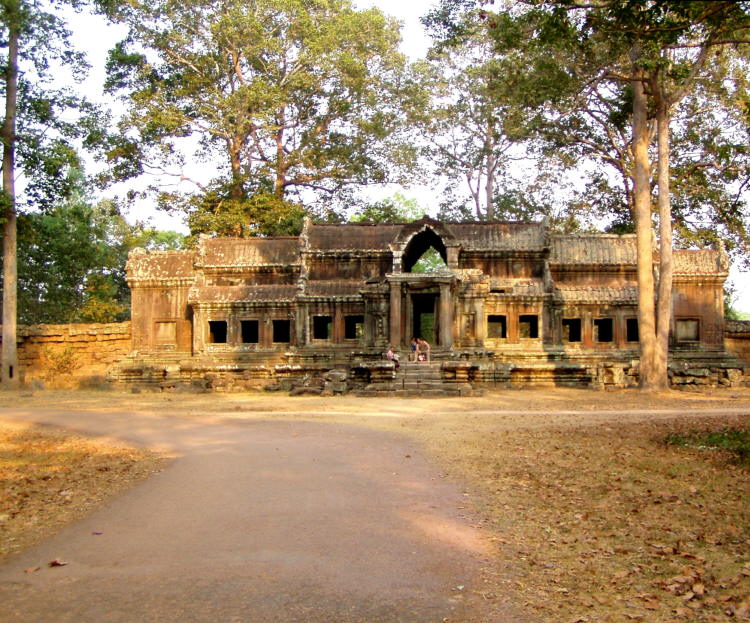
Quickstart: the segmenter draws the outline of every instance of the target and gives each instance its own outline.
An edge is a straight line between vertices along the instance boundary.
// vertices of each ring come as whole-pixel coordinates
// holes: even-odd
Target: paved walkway
[[[444,480],[407,441],[391,435],[340,425],[289,420],[223,423],[135,414],[3,409],[0,416],[48,423],[91,433],[108,435],[178,454],[168,468],[53,537],[0,566],[0,621],[120,622],[204,621],[209,622],[428,622],[455,621],[520,623],[523,619],[509,611],[496,611],[482,596],[479,575],[487,541],[461,514],[462,493]],[[50,569],[45,563],[58,557],[69,565]],[[42,566],[39,572],[25,575],[24,568]]]

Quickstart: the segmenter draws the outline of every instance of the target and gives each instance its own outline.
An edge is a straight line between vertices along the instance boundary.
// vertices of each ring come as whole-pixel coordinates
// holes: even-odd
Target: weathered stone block
[[[686,374],[691,376],[698,377],[705,377],[709,376],[710,372],[709,368],[691,368],[686,370]]]

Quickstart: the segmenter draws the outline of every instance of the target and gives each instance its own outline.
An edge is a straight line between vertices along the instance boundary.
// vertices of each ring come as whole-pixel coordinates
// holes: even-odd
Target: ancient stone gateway
[[[432,344],[431,388],[467,393],[475,383],[545,383],[625,386],[637,382],[638,335],[636,291],[636,249],[634,236],[599,234],[568,235],[552,233],[545,223],[442,223],[427,217],[408,224],[305,224],[301,236],[245,239],[200,237],[195,250],[158,252],[132,251],[127,267],[132,296],[133,353],[113,373],[119,381],[174,387],[203,386],[227,390],[274,384],[286,389],[295,384],[341,392],[345,388],[369,392],[419,390],[419,374],[407,385],[409,365],[398,372],[382,355],[392,345],[405,361],[411,336],[422,336]],[[731,384],[740,382],[743,366],[723,350],[723,285],[729,266],[722,250],[676,250],[671,348],[671,374],[676,385]],[[434,273],[412,273],[416,261],[431,247],[439,253],[446,266]]]

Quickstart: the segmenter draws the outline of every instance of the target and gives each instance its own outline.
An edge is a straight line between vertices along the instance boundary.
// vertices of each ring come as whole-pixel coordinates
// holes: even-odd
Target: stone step
[[[446,387],[446,385],[440,382],[405,382],[403,385],[403,389],[408,390],[425,390],[442,389]]]
[[[404,380],[429,380],[442,381],[442,375],[438,373],[426,374],[407,373],[401,376]]]
[[[394,392],[396,397],[430,398],[441,397],[456,397],[460,395],[459,390],[441,389],[433,389],[429,390],[402,390]]]

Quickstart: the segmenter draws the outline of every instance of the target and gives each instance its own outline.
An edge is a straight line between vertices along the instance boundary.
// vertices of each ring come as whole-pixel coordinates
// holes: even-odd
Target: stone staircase
[[[401,381],[399,389],[409,392],[417,392],[420,394],[430,395],[434,392],[441,392],[445,390],[441,372],[441,364],[438,362],[403,362],[397,375],[396,384]]]
[[[471,385],[467,383],[445,381],[442,376],[441,361],[431,362],[403,362],[392,380],[373,383],[357,394],[361,396],[431,397],[468,396],[482,395],[479,391],[473,389]]]

